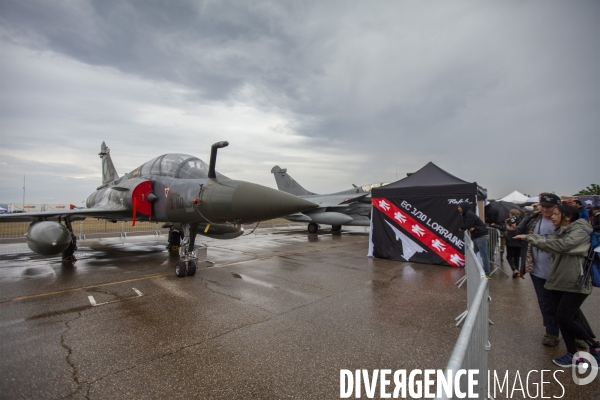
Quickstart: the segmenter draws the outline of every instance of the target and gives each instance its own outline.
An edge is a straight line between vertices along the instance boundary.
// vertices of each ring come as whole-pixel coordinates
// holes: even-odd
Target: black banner
[[[457,205],[463,202],[475,203],[475,196],[442,196],[433,197],[373,198],[373,229],[372,233],[373,253],[375,257],[394,260],[459,267],[464,266],[464,233],[459,230],[462,220],[462,216],[457,209]]]

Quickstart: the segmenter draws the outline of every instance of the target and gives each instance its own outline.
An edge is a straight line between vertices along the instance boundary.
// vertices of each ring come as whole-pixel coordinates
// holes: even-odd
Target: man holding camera
[[[535,289],[546,332],[542,341],[542,345],[553,347],[560,343],[559,334],[559,327],[555,317],[555,310],[550,290],[545,289],[545,285],[551,262],[551,257],[550,253],[540,250],[524,242],[521,249],[521,272],[529,272]],[[507,224],[506,231],[506,236],[508,240],[512,240],[516,235],[535,233],[543,237],[550,237],[554,232],[554,226],[551,220],[551,217],[556,207],[561,204],[561,200],[557,195],[544,192],[539,195],[541,211],[533,214],[527,218],[523,219],[518,225],[513,225]]]

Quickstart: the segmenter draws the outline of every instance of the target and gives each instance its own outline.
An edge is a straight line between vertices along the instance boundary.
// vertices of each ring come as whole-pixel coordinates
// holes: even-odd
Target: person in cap
[[[529,273],[535,289],[538,302],[546,332],[542,341],[542,345],[553,347],[560,343],[559,328],[555,315],[556,313],[552,298],[551,292],[544,287],[548,274],[551,261],[550,253],[537,248],[528,243],[523,243],[521,250],[520,274]],[[540,194],[539,199],[540,211],[524,219],[517,225],[506,225],[506,240],[513,240],[515,236],[525,234],[536,234],[543,238],[551,237],[554,233],[554,226],[551,219],[554,211],[561,203],[561,199],[555,194],[545,192]]]
[[[522,242],[519,240],[514,240],[510,238],[506,237],[506,258],[513,272],[513,278],[519,277],[523,278],[523,275],[519,272],[520,265]],[[509,212],[509,218],[506,219],[505,224],[502,228],[502,231],[506,232],[506,226],[511,225],[518,225],[521,219],[521,211],[517,209],[511,209]]]
[[[481,257],[483,265],[483,268],[488,279],[491,277],[489,257],[489,253],[488,234],[487,227],[483,221],[471,210],[472,204],[464,202],[458,205],[458,211],[463,215],[463,221],[459,229],[462,231],[469,231],[474,245],[474,251],[479,253]]]

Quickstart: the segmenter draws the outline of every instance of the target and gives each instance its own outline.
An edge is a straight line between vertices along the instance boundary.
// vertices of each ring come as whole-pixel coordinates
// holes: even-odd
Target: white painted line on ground
[[[99,306],[113,303],[136,298],[144,296],[143,295],[143,293],[137,289],[136,288],[132,288],[137,295],[138,296],[134,296],[127,298],[119,299],[101,303],[97,303],[94,298],[93,296],[88,296],[88,298],[92,306]]]

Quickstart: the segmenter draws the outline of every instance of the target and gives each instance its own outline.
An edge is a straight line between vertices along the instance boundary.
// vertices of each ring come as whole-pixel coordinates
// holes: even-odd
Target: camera
[[[512,216],[511,218],[507,220],[507,224],[509,225],[513,225],[516,224],[518,220],[518,216]]]

